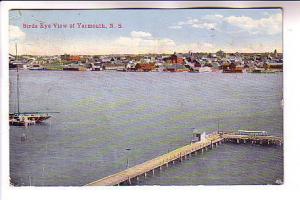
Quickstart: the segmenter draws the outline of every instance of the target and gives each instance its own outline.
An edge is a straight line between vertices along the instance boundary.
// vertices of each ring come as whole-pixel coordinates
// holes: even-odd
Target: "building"
[[[283,71],[283,63],[268,62],[264,64],[264,68],[271,70],[282,71]]]
[[[70,55],[69,54],[65,54],[60,56],[61,60],[69,61],[68,60],[70,59]]]
[[[174,54],[171,55],[170,58],[172,64],[178,64],[183,65],[185,63],[185,59],[184,59],[183,55],[174,53]]]
[[[69,61],[73,62],[77,62],[81,61],[81,57],[79,56],[70,56],[68,60]]]
[[[122,71],[126,71],[126,64],[120,63],[103,63],[102,67],[103,67],[104,70],[109,70]]]
[[[243,69],[242,67],[237,65],[234,63],[226,64],[228,63],[225,64],[224,63],[221,67],[223,71],[223,73],[243,73]]]
[[[177,64],[172,64],[170,65],[163,66],[163,71],[168,72],[188,72],[191,70],[187,68],[183,65]]]
[[[147,72],[155,70],[156,66],[155,68],[155,63],[137,63],[135,67],[135,70],[138,71]]]

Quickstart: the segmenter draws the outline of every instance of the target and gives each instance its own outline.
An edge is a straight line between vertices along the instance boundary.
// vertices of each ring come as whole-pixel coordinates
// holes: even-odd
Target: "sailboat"
[[[16,67],[17,71],[17,112],[11,113],[9,113],[9,124],[15,126],[24,126],[33,125],[37,123],[43,122],[43,121],[48,119],[51,117],[50,113],[59,113],[57,112],[20,112],[20,100],[19,81],[19,66]],[[16,61],[17,59],[17,43],[16,45]]]

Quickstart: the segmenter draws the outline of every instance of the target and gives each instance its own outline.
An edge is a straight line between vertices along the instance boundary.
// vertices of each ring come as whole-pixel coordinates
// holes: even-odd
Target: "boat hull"
[[[40,123],[50,118],[51,116],[47,114],[34,114],[36,113],[29,114],[25,114],[11,113],[9,116],[9,125],[16,126],[24,126],[33,125],[37,123]]]

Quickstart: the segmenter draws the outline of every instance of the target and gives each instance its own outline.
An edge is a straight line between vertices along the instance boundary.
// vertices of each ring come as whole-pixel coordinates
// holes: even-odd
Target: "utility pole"
[[[127,154],[127,156],[126,169],[130,168],[129,167],[129,159]],[[124,149],[127,151],[128,151],[132,150],[129,148]]]

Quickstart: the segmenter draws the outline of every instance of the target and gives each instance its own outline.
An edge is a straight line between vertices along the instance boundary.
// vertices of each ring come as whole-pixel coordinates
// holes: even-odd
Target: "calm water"
[[[222,130],[236,130],[240,129],[265,130],[274,135],[282,135],[283,131],[282,86],[282,73],[274,74],[233,74],[211,73],[198,74],[194,73],[132,73],[110,72],[73,72],[51,71],[20,71],[21,87],[21,111],[60,111],[45,123],[26,128],[22,127],[10,127],[10,174],[12,182],[19,185],[56,186],[75,186],[82,185],[125,169],[128,158],[130,167],[160,155],[190,142],[193,128],[208,132],[216,130],[218,119]],[[281,147],[265,147],[240,144],[224,144],[218,148],[193,157],[183,163],[174,165],[161,173],[140,180],[139,185],[184,185],[239,184],[274,184],[277,179],[283,180],[283,151]],[[10,111],[16,111],[16,71],[10,71]],[[27,134],[28,140],[22,143],[20,138],[22,133]],[[125,150],[131,148],[130,152]]]

